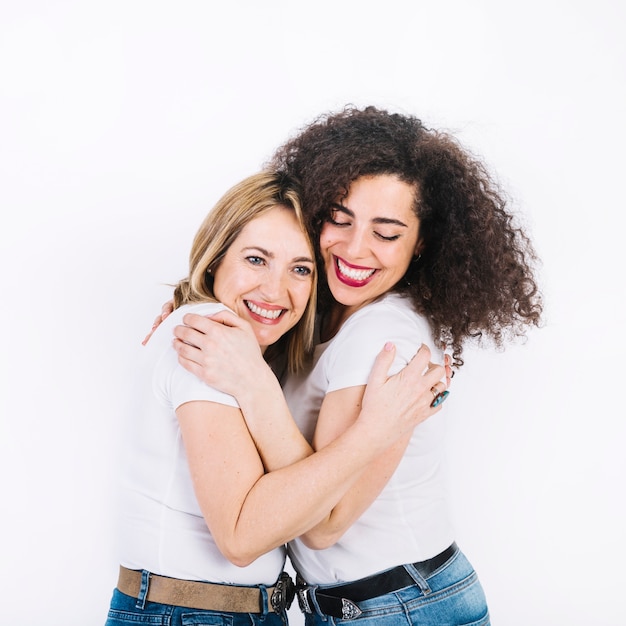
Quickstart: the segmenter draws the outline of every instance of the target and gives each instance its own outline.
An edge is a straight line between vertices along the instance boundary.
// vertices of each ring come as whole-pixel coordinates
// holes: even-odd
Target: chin
[[[270,334],[266,333],[259,333],[255,334],[258,343],[261,348],[265,348],[275,343],[280,338],[281,334],[275,333]]]

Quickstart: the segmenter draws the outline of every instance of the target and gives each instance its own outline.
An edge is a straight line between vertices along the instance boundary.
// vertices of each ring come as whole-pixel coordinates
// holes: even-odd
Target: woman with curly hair
[[[485,167],[447,134],[426,128],[417,118],[368,107],[350,109],[320,117],[278,150],[271,164],[299,180],[305,218],[315,243],[320,273],[316,346],[304,373],[287,375],[282,388],[295,422],[309,443],[307,455],[326,447],[357,419],[366,388],[367,378],[381,343],[392,341],[397,347],[397,369],[408,362],[420,343],[429,345],[436,361],[447,346],[457,367],[463,366],[463,347],[472,340],[490,340],[497,346],[539,324],[543,305],[532,270],[536,257],[528,237],[518,225]],[[298,597],[308,625],[354,621],[365,624],[490,624],[484,592],[469,561],[457,547],[448,514],[442,474],[445,410],[427,420],[369,465],[339,503],[318,524],[290,543],[289,552],[299,578]],[[296,462],[303,447],[290,415],[271,409],[280,390],[268,373],[267,367],[249,347],[252,343],[244,322],[222,313],[216,321],[189,315],[175,330],[175,347],[182,365],[210,384],[237,397],[267,471]],[[435,405],[446,395],[442,383],[432,390]],[[314,476],[298,489],[316,490]],[[223,350],[236,357],[224,368]]]

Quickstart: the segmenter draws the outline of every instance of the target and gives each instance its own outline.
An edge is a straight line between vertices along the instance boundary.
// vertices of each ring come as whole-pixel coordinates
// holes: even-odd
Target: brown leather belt
[[[244,613],[263,613],[263,603],[261,591],[258,587],[247,587],[183,580],[150,574],[146,600],[152,602],[202,610]],[[138,570],[131,570],[121,566],[117,586],[120,592],[135,598],[139,596],[141,586],[142,572]],[[268,612],[276,612],[270,600],[275,592],[276,587],[268,587],[267,591],[268,597]]]

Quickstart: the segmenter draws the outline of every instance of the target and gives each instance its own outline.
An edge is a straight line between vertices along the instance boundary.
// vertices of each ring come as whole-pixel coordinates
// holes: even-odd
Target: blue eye
[[[248,261],[253,265],[261,265],[264,263],[264,259],[258,256],[249,256],[245,258]]]
[[[299,275],[302,276],[310,276],[312,273],[312,269],[306,266],[298,266],[294,268],[294,272]]]

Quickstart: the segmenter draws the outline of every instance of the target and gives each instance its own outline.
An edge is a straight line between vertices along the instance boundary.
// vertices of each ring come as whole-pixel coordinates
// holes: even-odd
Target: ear
[[[416,244],[414,251],[414,257],[419,257],[422,253],[423,252],[425,247],[424,244],[423,239],[419,238]]]

